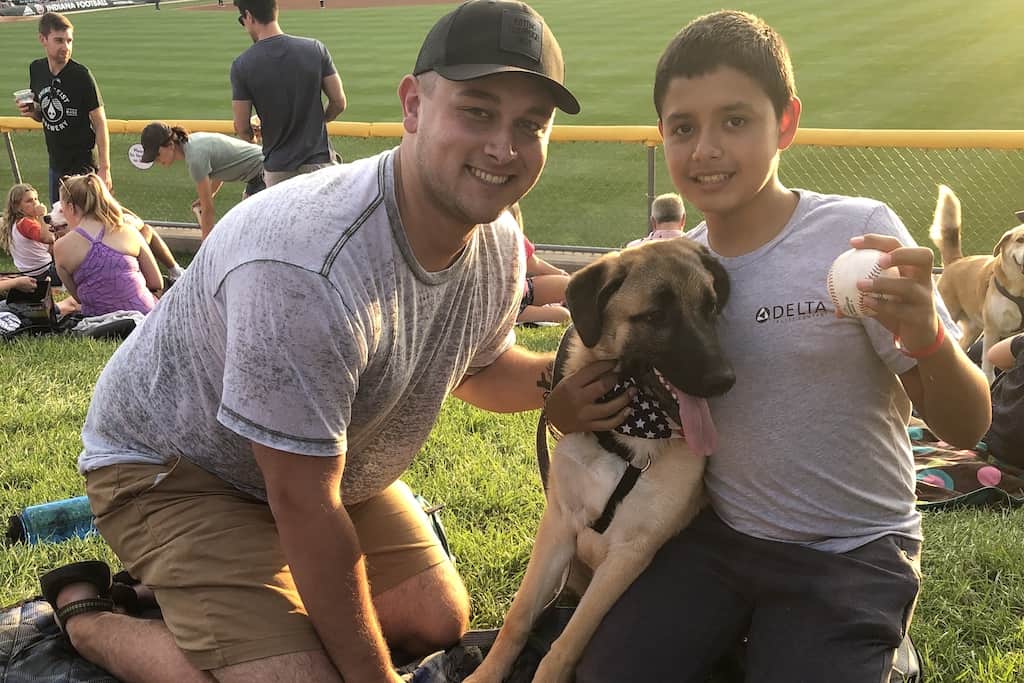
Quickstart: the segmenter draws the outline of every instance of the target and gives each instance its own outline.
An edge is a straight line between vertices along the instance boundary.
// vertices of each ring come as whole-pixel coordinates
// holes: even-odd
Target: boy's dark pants
[[[716,661],[749,633],[745,665],[747,683],[871,683],[888,681],[895,651],[909,625],[920,584],[920,542],[892,534],[844,554],[827,553],[792,544],[762,540],[733,531],[708,507],[682,532],[661,549],[648,568],[622,596],[603,621],[584,654],[577,671],[577,682],[666,681],[705,683]]]

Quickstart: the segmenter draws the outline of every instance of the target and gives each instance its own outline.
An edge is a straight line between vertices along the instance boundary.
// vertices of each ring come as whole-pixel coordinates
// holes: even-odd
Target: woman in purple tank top
[[[54,258],[57,271],[71,295],[81,303],[81,313],[88,317],[102,315],[116,311],[138,311],[147,314],[157,304],[153,292],[163,289],[163,281],[151,250],[139,232],[126,220],[122,209],[97,175],[91,174],[69,177],[61,182],[60,197],[64,215],[72,229],[54,244]]]

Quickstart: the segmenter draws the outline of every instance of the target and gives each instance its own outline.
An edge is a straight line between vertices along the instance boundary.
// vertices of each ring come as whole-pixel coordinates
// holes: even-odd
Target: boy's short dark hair
[[[73,30],[73,25],[64,15],[54,12],[46,12],[41,16],[38,26],[39,35],[48,36],[51,32]]]
[[[706,75],[723,66],[739,70],[761,86],[772,102],[777,116],[781,116],[787,105],[796,94],[795,82],[788,48],[780,35],[761,18],[743,11],[723,10],[699,17],[679,31],[662,53],[656,71],[654,89],[654,104],[660,119],[663,101],[671,80],[676,77],[691,78]]]
[[[263,24],[268,24],[276,20],[278,15],[278,7],[277,0],[234,0],[234,5],[241,11],[248,11],[257,22]]]

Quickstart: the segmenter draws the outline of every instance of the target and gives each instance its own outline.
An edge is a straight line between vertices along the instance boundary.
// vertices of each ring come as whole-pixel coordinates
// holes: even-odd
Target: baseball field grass
[[[1024,4],[1005,0],[885,2],[873,0],[847,4],[792,0],[748,2],[741,7],[764,15],[789,40],[808,126],[830,128],[1021,129],[1024,95],[1016,76]],[[543,500],[532,451],[536,413],[497,416],[448,400],[438,424],[406,479],[431,502],[447,504],[442,514],[473,601],[475,626],[498,625],[523,574]],[[924,585],[912,632],[926,660],[928,680],[939,683],[1021,683],[1024,679],[1024,511],[967,510],[927,514],[925,520]],[[186,4],[164,4],[160,14],[146,8],[76,14],[76,58],[95,72],[111,119],[229,119],[228,65],[250,42],[235,21],[235,10],[191,11]],[[0,521],[28,505],[82,494],[84,484],[75,469],[80,431],[96,377],[116,347],[115,343],[51,338],[0,344]],[[535,3],[553,26],[567,55],[568,82],[585,106],[580,117],[560,116],[557,121],[597,125],[655,123],[649,91],[657,54],[686,20],[721,3],[650,0],[627,4],[608,0],[539,0]],[[552,145],[548,167],[535,191],[524,201],[528,230],[535,242],[615,246],[645,230],[646,159],[638,145],[571,143]],[[1024,209],[1022,154],[907,155],[868,157],[862,166],[801,153],[782,170],[789,184],[849,193],[861,187],[894,204],[920,241],[937,182],[945,181],[974,202]],[[342,118],[353,121],[398,121],[395,85],[413,62],[423,34],[446,5],[399,8],[287,12],[281,18],[285,31],[321,38],[330,49],[343,78],[351,107]],[[183,166],[139,172],[127,163],[126,150],[134,138],[113,137],[115,191],[125,204],[152,218],[188,220],[193,190]],[[37,575],[63,563],[95,556],[117,562],[100,538],[0,549],[0,606],[38,593]],[[41,55],[33,22],[0,24],[0,85],[9,92],[26,86],[28,61]],[[22,173],[45,194],[45,152],[38,132],[13,135]],[[347,159],[375,152],[397,141],[334,139]],[[561,329],[523,330],[519,340],[537,350],[553,350]],[[975,252],[986,251],[1013,219],[1008,214],[1004,223],[971,226],[979,235]],[[12,182],[8,158],[0,153],[0,186]],[[671,190],[659,157],[658,191]],[[217,208],[225,210],[234,198],[220,195]],[[965,220],[970,221],[976,205],[965,201]],[[10,260],[0,257],[0,270],[9,270]]]
[[[741,6],[766,17],[787,39],[793,56],[798,89],[804,103],[803,126],[820,128],[1019,129],[1024,96],[1010,67],[1017,58],[1017,29],[1024,20],[1024,4],[995,0],[980,0],[967,8],[953,0],[896,4],[882,0],[866,0],[848,7],[809,0],[786,2],[759,0]],[[230,119],[229,63],[250,44],[230,5],[221,10],[196,11],[188,3],[168,5],[158,14],[148,7],[73,15],[77,37],[74,57],[94,70],[111,119]],[[965,244],[972,253],[986,252],[1013,222],[1012,210],[1024,207],[1020,189],[1024,173],[1023,153],[963,151],[947,153],[799,150],[783,156],[782,175],[790,186],[872,196],[890,202],[920,242],[924,239],[939,181],[950,185],[964,198]],[[688,3],[654,0],[625,4],[611,0],[540,0],[536,3],[558,35],[566,56],[567,81],[584,106],[579,117],[560,115],[555,122],[594,125],[655,124],[651,87],[656,59],[673,33],[690,18],[722,5],[704,0]],[[646,229],[646,150],[638,144],[566,143],[552,145],[547,171],[524,203],[529,235],[537,243],[619,246]],[[280,19],[285,31],[320,38],[331,51],[345,85],[349,106],[342,121],[398,121],[397,83],[414,62],[418,46],[431,23],[451,5],[438,4],[394,8],[286,11]],[[182,165],[140,171],[127,164],[126,149],[136,138],[115,135],[112,143],[116,189],[123,202],[149,218],[187,221],[194,190]],[[33,22],[0,24],[0,84],[10,91],[26,86],[28,61],[42,55]],[[38,186],[45,186],[45,155],[39,133],[13,135],[23,176]],[[355,158],[394,145],[395,139],[340,139],[333,143],[346,158]],[[217,201],[221,213],[236,201],[242,188],[225,188]],[[658,154],[656,191],[672,189]],[[11,180],[10,163],[0,157],[0,186]],[[691,208],[687,224],[694,225],[701,215]]]

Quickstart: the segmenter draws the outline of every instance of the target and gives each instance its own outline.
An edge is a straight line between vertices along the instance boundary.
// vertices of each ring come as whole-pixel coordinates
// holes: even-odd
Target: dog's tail
[[[939,185],[937,202],[933,222],[930,228],[929,235],[933,242],[940,250],[942,264],[945,268],[951,263],[963,257],[961,245],[961,228],[962,218],[960,201],[954,192],[946,185]]]

